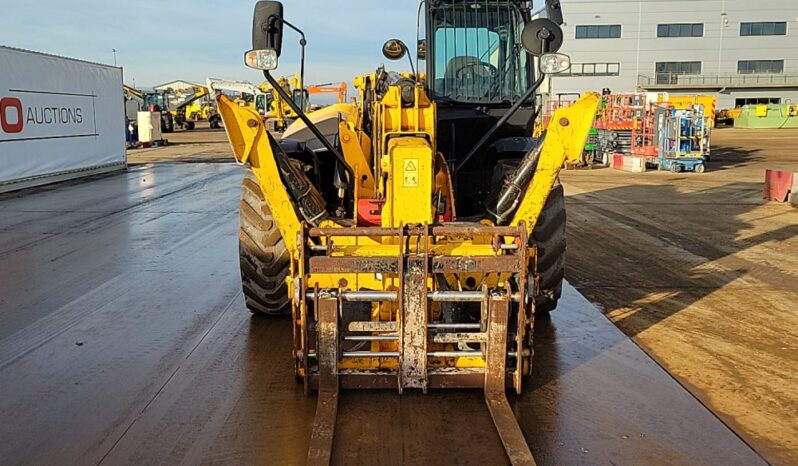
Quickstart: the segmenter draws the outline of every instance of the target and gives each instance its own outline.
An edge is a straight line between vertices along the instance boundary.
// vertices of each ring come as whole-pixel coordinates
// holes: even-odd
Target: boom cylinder
[[[531,150],[526,154],[513,174],[505,180],[502,188],[496,197],[491,197],[488,203],[487,209],[496,219],[497,223],[502,223],[509,218],[520,202],[520,200],[534,174],[543,146],[545,135],[537,140]]]

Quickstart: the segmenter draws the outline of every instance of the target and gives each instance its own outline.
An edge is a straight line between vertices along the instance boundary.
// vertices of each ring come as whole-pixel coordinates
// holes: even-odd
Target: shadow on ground
[[[798,278],[791,271],[743,260],[733,261],[737,267],[719,267],[712,263],[769,242],[781,242],[798,236],[798,223],[751,235],[744,235],[754,226],[741,218],[760,205],[761,183],[737,183],[685,193],[670,185],[644,185],[619,187],[569,197],[569,244],[566,275],[578,289],[590,299],[601,304],[606,313],[622,307],[656,307],[656,312],[629,312],[629,316],[614,321],[629,335],[634,336],[747,274],[770,286],[798,289]]]
[[[798,296],[798,263],[795,256],[798,234],[798,210],[762,199],[762,182],[734,181],[758,179],[757,170],[772,163],[795,163],[789,156],[771,151],[745,150],[730,145],[718,147],[706,175],[651,173],[639,175],[575,176],[565,181],[566,192],[578,186],[580,193],[568,196],[568,242],[566,277],[588,299],[600,307],[615,325],[632,338],[717,415],[771,462],[789,464],[795,460],[796,429],[793,416],[784,414],[796,411],[795,371],[795,303]],[[547,324],[536,330],[546,338]]]

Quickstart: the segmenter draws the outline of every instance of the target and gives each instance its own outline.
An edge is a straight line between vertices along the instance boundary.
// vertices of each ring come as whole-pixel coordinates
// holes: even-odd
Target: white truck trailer
[[[87,175],[126,168],[124,105],[121,68],[24,50],[0,46],[0,144],[0,192],[9,191]]]

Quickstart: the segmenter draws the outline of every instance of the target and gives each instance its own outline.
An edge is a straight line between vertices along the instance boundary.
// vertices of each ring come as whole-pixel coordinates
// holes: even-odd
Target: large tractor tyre
[[[242,284],[247,307],[254,315],[285,315],[290,313],[288,289],[285,280],[289,273],[289,253],[269,209],[256,177],[248,170],[242,182],[242,194],[240,204],[239,247],[240,265]]]
[[[565,268],[566,232],[566,219],[564,191],[562,186],[558,180],[551,192],[530,239],[530,244],[537,246],[537,271],[539,279],[539,290],[535,297],[535,314],[544,315],[554,310],[562,293]]]

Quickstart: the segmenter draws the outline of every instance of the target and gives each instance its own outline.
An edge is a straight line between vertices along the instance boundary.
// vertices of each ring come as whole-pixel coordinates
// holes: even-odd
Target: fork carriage
[[[298,241],[312,246],[303,248],[294,291],[294,342],[297,374],[309,389],[324,386],[325,374],[336,379],[335,384],[345,388],[388,388],[402,390],[406,388],[483,388],[488,371],[488,355],[491,350],[503,355],[499,375],[520,394],[523,376],[530,373],[532,349],[530,343],[533,310],[530,298],[534,284],[528,282],[529,264],[535,264],[535,247],[528,247],[526,226],[499,227],[477,224],[408,226],[397,228],[360,227],[354,228],[305,228]],[[490,338],[491,323],[503,326],[501,342]]]

